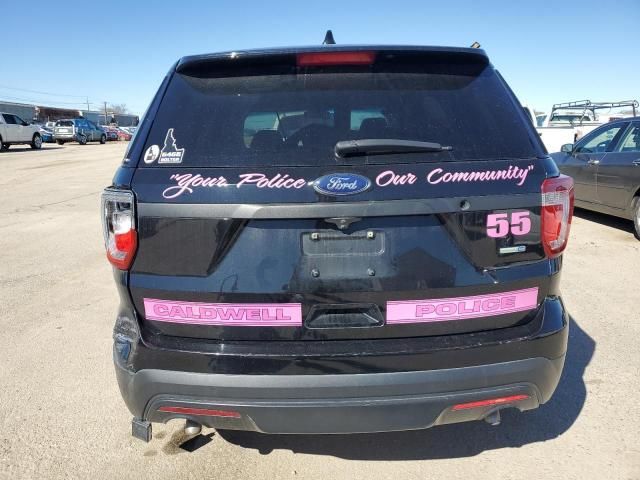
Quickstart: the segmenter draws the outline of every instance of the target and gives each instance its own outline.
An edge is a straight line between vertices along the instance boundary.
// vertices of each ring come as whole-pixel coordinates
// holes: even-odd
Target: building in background
[[[100,125],[108,125],[112,124],[120,126],[137,126],[139,122],[138,115],[114,113],[107,110],[106,115],[104,111],[96,111],[62,108],[0,101],[0,111],[17,115],[26,121],[44,123],[50,121],[55,121],[61,119],[77,118],[81,117]]]

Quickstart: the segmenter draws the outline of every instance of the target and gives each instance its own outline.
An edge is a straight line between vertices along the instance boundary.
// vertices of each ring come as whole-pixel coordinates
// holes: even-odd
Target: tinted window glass
[[[403,155],[402,161],[429,161],[534,157],[536,152],[521,114],[492,69],[487,66],[479,74],[379,72],[324,73],[213,78],[192,77],[179,74],[174,75],[153,124],[145,148],[155,144],[162,148],[171,130],[176,148],[185,150],[181,164],[188,166],[309,165],[336,165],[334,147],[337,141],[362,138],[392,138],[436,142],[453,147],[453,151],[420,155]],[[399,160],[397,156],[372,156],[365,160],[372,164]],[[343,159],[340,164],[363,160]]]
[[[619,152],[640,152],[640,125],[636,125],[631,128],[621,142],[617,150]]]
[[[56,122],[56,126],[69,127],[75,126],[72,120],[61,120]]]
[[[351,130],[360,130],[364,121],[365,126],[375,122],[375,120],[368,120],[371,119],[383,119],[377,121],[385,123],[383,124],[388,124],[388,121],[382,111],[378,109],[365,109],[363,110],[351,110],[351,117],[350,126]]]
[[[5,123],[10,124],[17,124],[17,122],[14,115],[8,114],[3,114],[3,117],[5,121]]]
[[[626,127],[626,124],[617,124],[619,125],[610,126],[601,130],[598,130],[585,137],[578,145],[575,152],[584,153],[602,153],[607,151],[607,150],[623,127]]]
[[[565,114],[555,114],[551,117],[550,121],[555,122],[562,122],[575,123],[586,122],[591,121],[590,117],[586,116],[579,115]]]

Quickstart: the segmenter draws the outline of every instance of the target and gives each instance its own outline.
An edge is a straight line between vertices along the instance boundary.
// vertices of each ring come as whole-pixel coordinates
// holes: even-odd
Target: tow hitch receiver
[[[145,442],[150,442],[152,438],[152,425],[150,422],[142,420],[143,419],[133,418],[132,423],[132,436]]]

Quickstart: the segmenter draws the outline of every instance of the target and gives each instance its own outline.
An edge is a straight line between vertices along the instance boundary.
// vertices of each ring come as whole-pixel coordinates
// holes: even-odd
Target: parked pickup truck
[[[7,150],[12,144],[29,144],[34,149],[40,149],[42,146],[42,138],[39,132],[39,126],[35,125],[31,125],[16,115],[8,113],[0,113],[0,151]]]
[[[639,106],[636,100],[617,102],[592,102],[588,100],[581,101],[561,103],[553,105],[551,112],[536,129],[548,152],[559,152],[562,145],[575,143],[589,133],[612,119],[611,110],[630,107],[635,117],[635,109]],[[621,115],[624,117],[629,115]]]

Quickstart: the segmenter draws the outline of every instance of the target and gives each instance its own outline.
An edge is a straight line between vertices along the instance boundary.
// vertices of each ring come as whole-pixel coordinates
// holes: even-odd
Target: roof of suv
[[[454,57],[466,57],[488,62],[488,58],[484,49],[474,48],[436,46],[395,45],[314,45],[316,46],[293,47],[284,47],[242,50],[184,56],[177,62],[176,70],[180,71],[185,68],[207,63],[240,59],[257,59],[272,56],[290,55],[299,53],[322,52],[332,51],[336,52],[369,51],[396,53],[406,53],[450,55]]]

